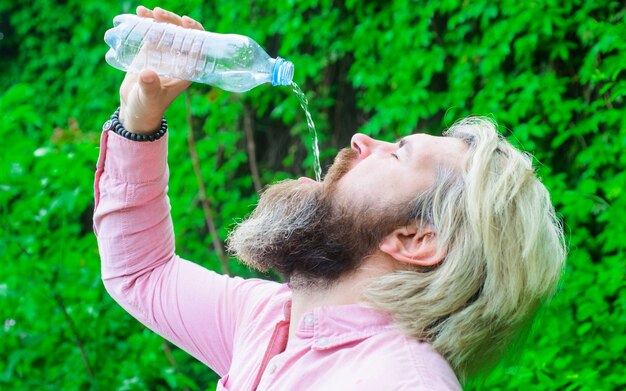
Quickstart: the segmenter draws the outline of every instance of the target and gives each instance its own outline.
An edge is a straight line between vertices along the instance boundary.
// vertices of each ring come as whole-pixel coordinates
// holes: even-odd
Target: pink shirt
[[[358,305],[322,307],[304,315],[295,336],[286,350],[290,318],[291,292],[286,285],[263,280],[224,276],[175,256],[174,237],[168,196],[167,136],[156,142],[133,142],[110,132],[103,132],[95,182],[96,205],[94,223],[102,260],[102,276],[106,289],[117,302],[142,323],[169,340],[211,368],[221,376],[217,390],[460,390],[461,386],[449,365],[431,346],[402,334],[386,314]]]

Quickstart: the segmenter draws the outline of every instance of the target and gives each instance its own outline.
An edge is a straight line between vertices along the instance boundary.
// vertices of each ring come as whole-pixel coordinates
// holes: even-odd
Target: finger
[[[161,78],[161,88],[164,90],[171,90],[173,95],[177,95],[188,87],[192,84],[190,81],[172,78]]]
[[[136,8],[136,13],[138,16],[150,18],[154,18],[154,16],[153,11],[141,5]]]
[[[161,85],[160,80],[156,72],[149,70],[145,69],[140,72],[139,77],[139,84],[141,89],[145,96],[157,96],[161,89]]]
[[[182,27],[182,18],[178,15],[172,12],[163,9],[159,7],[155,7],[153,13],[156,20],[163,22],[174,24]]]
[[[188,28],[200,30],[204,31],[204,28],[200,23],[193,19],[187,16],[183,16],[182,19],[183,27]]]

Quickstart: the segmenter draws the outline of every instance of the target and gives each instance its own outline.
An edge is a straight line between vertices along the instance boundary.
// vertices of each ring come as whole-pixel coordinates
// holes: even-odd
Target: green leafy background
[[[626,118],[624,107],[626,88],[626,5],[617,1],[456,1],[250,1],[165,1],[155,4],[198,19],[210,31],[250,35],[273,56],[280,55],[295,63],[295,78],[308,96],[319,133],[325,167],[356,130],[388,141],[417,131],[437,134],[458,119],[475,113],[497,119],[501,130],[515,145],[535,155],[537,168],[565,224],[569,252],[567,268],[558,293],[541,318],[519,360],[505,362],[483,380],[467,383],[466,389],[509,390],[617,390],[626,388],[626,294],[624,253],[626,234]],[[103,35],[115,14],[134,12],[135,1],[54,0],[0,1],[0,389],[118,389],[122,390],[213,389],[218,377],[207,368],[136,322],[110,299],[101,285],[97,247],[91,227],[93,177],[101,125],[119,104],[118,89],[124,74],[105,64]],[[264,85],[244,94],[231,94],[209,86],[195,85],[168,110],[170,129],[171,198],[179,254],[218,271],[223,265],[214,249],[191,152],[196,151],[207,202],[221,242],[234,222],[249,213],[257,198],[256,188],[282,178],[313,174],[310,137],[302,111],[290,89]],[[254,275],[231,259],[226,264],[233,275]],[[252,160],[245,130],[251,132],[257,156]],[[251,161],[260,173],[252,176]]]

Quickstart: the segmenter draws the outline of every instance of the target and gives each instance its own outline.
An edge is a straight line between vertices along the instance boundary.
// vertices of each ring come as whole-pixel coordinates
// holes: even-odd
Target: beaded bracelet
[[[167,129],[167,122],[164,116],[162,119],[160,128],[155,132],[151,134],[145,135],[130,132],[123,127],[119,120],[119,115],[120,109],[119,107],[110,118],[103,126],[103,130],[113,131],[119,135],[130,140],[143,142],[146,141],[155,141],[161,138],[166,133]]]

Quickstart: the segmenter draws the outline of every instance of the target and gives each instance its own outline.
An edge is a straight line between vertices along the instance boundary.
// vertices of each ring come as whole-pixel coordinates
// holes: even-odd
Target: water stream
[[[317,182],[321,181],[321,168],[319,154],[318,138],[315,126],[310,113],[308,109],[308,101],[305,95],[300,88],[296,83],[292,81],[291,86],[298,99],[299,103],[303,110],[304,110],[310,135],[311,135],[313,141],[312,143],[312,147],[314,159],[314,169]]]

